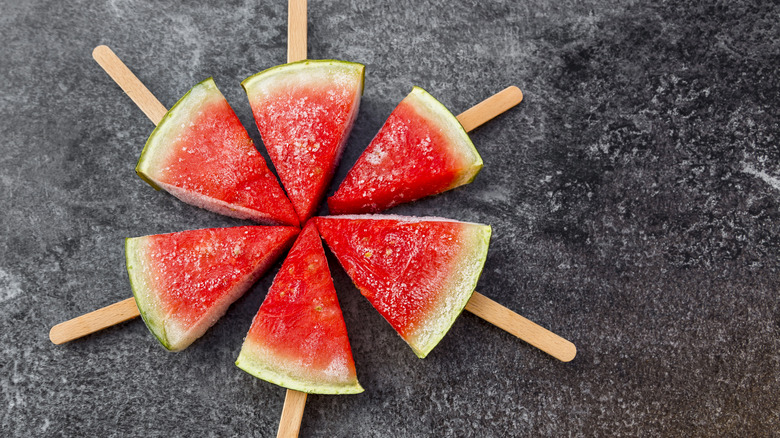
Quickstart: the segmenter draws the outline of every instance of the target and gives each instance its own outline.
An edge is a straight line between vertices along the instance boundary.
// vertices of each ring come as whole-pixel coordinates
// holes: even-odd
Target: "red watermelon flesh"
[[[302,224],[316,212],[331,180],[356,117],[363,89],[364,66],[356,63],[329,60],[323,61],[313,61],[309,60],[287,64],[263,71],[245,80],[242,84],[247,93],[257,125],[266,148]]]
[[[399,103],[386,122],[347,175],[336,193],[327,200],[331,214],[346,214],[378,212],[402,203],[416,200],[426,196],[437,194],[472,181],[482,166],[482,160],[462,126],[446,108],[421,88],[415,87],[411,93]]]
[[[150,136],[139,160],[136,171],[142,178],[156,188],[162,188],[185,202],[222,214],[242,219],[250,219],[262,223],[298,226],[299,222],[292,206],[238,118],[213,81],[209,78],[195,86],[169,111]]]
[[[357,380],[354,363],[344,321],[330,274],[320,238],[314,225],[310,223],[304,228],[284,262],[254,320],[243,345],[236,363],[240,368],[257,377],[288,388],[310,393],[339,394],[358,393],[363,391]]]
[[[417,218],[387,215],[345,215],[316,218],[316,223],[323,238],[360,291],[410,346],[419,357],[425,357],[445,335],[472,295],[486,258],[491,231],[490,226],[438,218]]]
[[[168,350],[177,351],[185,348],[199,337],[223,315],[231,303],[241,296],[290,245],[298,232],[298,228],[282,226],[246,226],[242,227],[204,229],[126,239],[125,249],[128,274],[138,308],[148,328]]]

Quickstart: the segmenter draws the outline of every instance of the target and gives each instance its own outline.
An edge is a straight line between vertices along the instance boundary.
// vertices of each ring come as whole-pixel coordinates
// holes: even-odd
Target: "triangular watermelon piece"
[[[423,89],[414,86],[413,91],[399,103],[378,133],[349,172],[335,194],[328,199],[330,214],[377,213],[401,203],[413,201],[423,197],[440,193],[471,182],[482,167],[483,162],[467,134],[456,118],[440,103]]]
[[[299,230],[293,227],[275,226],[244,226],[242,227],[204,229],[126,239],[125,248],[127,268],[131,285],[139,311],[148,328],[167,349],[177,351],[184,349],[199,337],[223,315],[231,304],[244,293],[291,244]]]
[[[314,61],[308,60],[278,66],[259,73],[243,81],[256,122],[266,148],[302,224],[316,212],[331,180],[356,117],[363,89],[364,77],[364,65],[356,63],[331,60]]]
[[[423,358],[438,344],[464,308],[475,288],[487,255],[491,229],[488,225],[460,222],[439,218],[417,218],[388,215],[345,215],[316,218],[316,223],[323,238],[360,291],[410,346],[419,357]]]
[[[304,228],[284,262],[254,320],[240,352],[236,365],[254,376],[285,387],[309,393],[334,394],[350,394],[362,392],[363,388],[358,383],[346,329],[321,242],[314,225],[310,223]]]
[[[165,190],[185,202],[214,212],[241,219],[250,219],[261,223],[298,226],[297,216],[275,177],[255,147],[251,139],[234,112],[211,78],[195,86],[171,108],[149,137],[136,168],[137,174],[155,188]]]

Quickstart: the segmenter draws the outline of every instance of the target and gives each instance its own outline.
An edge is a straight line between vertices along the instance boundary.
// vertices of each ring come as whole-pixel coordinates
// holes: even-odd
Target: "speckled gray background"
[[[479,291],[573,341],[580,351],[573,363],[561,363],[467,313],[428,358],[420,361],[360,295],[337,264],[332,267],[364,393],[356,396],[310,396],[301,435],[326,437],[511,436],[775,436],[780,426],[780,312],[778,308],[780,220],[780,5],[768,1],[688,2],[597,1],[309,1],[309,58],[339,58],[367,64],[366,88],[359,116],[332,191],[395,105],[417,84],[458,113],[510,84],[524,89],[525,102],[472,134],[486,165],[472,185],[393,210],[403,214],[436,215],[491,224],[495,235]],[[108,44],[167,107],[197,82],[211,75],[259,143],[240,80],[286,59],[286,1],[187,2],[186,6],[150,1],[0,1],[0,5],[0,334],[0,436],[274,436],[286,391],[233,367],[244,334],[272,279],[267,275],[200,340],[181,354],[166,353],[138,319],[63,346],[53,346],[46,335],[53,324],[130,296],[123,260],[123,237],[243,223],[191,207],[148,187],[132,170],[152,125],[90,57],[95,45]]]

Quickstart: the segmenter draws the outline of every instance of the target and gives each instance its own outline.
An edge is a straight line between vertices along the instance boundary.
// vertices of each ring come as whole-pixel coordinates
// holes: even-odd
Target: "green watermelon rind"
[[[461,274],[461,278],[450,279],[457,291],[452,294],[454,298],[448,309],[446,316],[436,320],[436,324],[427,328],[430,334],[419,340],[412,339],[416,336],[411,335],[405,340],[419,358],[425,358],[439,343],[449,331],[458,317],[462,313],[475,290],[486,260],[492,229],[489,225],[465,223],[468,227],[473,227],[473,246],[466,247],[465,254],[461,255],[459,262],[470,265],[470,269],[465,274]],[[454,272],[460,272],[459,266]]]
[[[356,379],[354,383],[338,384],[331,384],[303,379],[299,377],[289,375],[280,370],[272,368],[254,358],[259,357],[266,357],[271,354],[256,351],[251,353],[248,349],[253,349],[260,350],[255,346],[249,346],[245,343],[235,363],[237,367],[258,378],[286,388],[312,394],[321,394],[338,395],[357,394],[365,391]]]
[[[240,83],[248,95],[260,81],[265,81],[270,79],[277,75],[285,75],[293,73],[311,66],[332,66],[352,70],[359,69],[361,77],[361,86],[360,95],[363,95],[365,80],[365,65],[355,62],[330,59],[325,59],[321,60],[304,60],[280,65],[269,68],[259,72],[247,78]]]
[[[421,87],[414,86],[407,98],[412,100],[418,104],[423,106],[428,112],[427,116],[436,115],[434,121],[442,127],[445,134],[451,141],[451,145],[459,147],[450,151],[463,157],[468,166],[459,177],[446,189],[448,190],[463,185],[471,183],[482,168],[484,163],[481,157],[465,129],[455,116],[445,106],[429,93]]]
[[[154,306],[142,292],[151,289],[143,275],[142,269],[143,263],[141,256],[144,239],[143,237],[137,238],[125,238],[125,247],[126,267],[128,272],[131,288],[140,314],[146,326],[164,347],[170,351],[177,351],[169,341],[164,324],[157,322],[162,320],[162,315],[158,315],[152,310]]]

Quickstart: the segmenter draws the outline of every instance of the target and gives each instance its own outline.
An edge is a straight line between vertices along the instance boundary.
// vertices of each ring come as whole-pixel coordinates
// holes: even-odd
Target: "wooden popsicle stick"
[[[307,59],[307,0],[288,0],[288,38],[287,63],[294,62]],[[307,396],[305,392],[287,389],[283,408],[277,433],[277,438],[298,438]]]
[[[523,99],[523,93],[517,86],[510,86],[503,90],[486,99],[457,116],[458,120],[466,131],[469,132],[473,130],[511,108],[519,104]]]
[[[288,35],[287,58],[288,63],[307,59],[307,0],[288,0]]]
[[[110,48],[104,45],[99,45],[93,51],[93,58],[136,104],[156,126],[168,111],[159,101],[115,54]]]
[[[307,393],[291,389],[287,389],[285,400],[281,417],[277,434],[277,438],[294,438],[298,437],[306,401],[307,397]]]
[[[475,291],[465,307],[466,310],[494,325],[514,335],[537,348],[564,362],[570,362],[576,355],[576,346],[571,342],[527,319],[481,294]]]
[[[51,342],[58,345],[84,336],[139,316],[139,312],[134,298],[129,298],[56,325],[51,328],[49,335]]]
[[[74,340],[139,316],[140,314],[133,297],[96,310],[56,325],[51,328],[49,335],[51,341],[57,345]],[[156,126],[168,111],[165,107],[129,69],[108,46],[101,45],[93,49],[92,55],[95,60]]]

